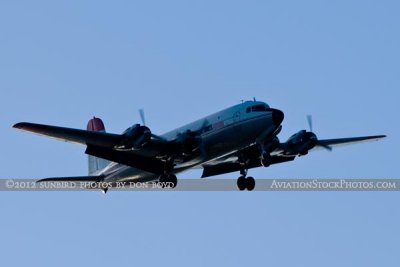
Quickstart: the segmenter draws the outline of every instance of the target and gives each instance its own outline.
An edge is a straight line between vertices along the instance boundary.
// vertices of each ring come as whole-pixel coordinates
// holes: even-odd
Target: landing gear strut
[[[166,161],[165,166],[164,173],[159,176],[159,181],[161,184],[161,185],[163,188],[168,187],[175,188],[177,184],[177,179],[176,175],[172,173],[174,166],[174,159],[171,157]]]
[[[261,161],[261,165],[264,167],[269,167],[271,164],[271,155],[269,153],[265,152],[263,153],[262,154],[260,160]]]
[[[252,191],[255,187],[255,180],[254,178],[250,176],[246,178],[247,172],[248,171],[244,169],[240,171],[241,176],[237,179],[237,185],[240,191],[242,191],[246,189],[249,191]]]

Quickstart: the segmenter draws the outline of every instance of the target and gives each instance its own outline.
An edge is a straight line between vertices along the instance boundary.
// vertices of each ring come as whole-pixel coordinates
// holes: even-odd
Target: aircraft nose
[[[281,110],[275,109],[271,109],[272,113],[272,119],[273,123],[277,126],[281,124],[284,118],[284,114]]]

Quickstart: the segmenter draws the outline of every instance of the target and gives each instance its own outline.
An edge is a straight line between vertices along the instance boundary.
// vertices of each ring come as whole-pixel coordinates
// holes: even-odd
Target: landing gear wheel
[[[175,188],[177,184],[177,179],[176,175],[172,174],[167,174],[169,175],[163,174],[159,176],[159,182],[161,183],[161,187],[163,188],[168,187]]]
[[[255,179],[252,177],[248,177],[246,180],[246,187],[248,191],[252,191],[255,187]]]
[[[240,191],[242,191],[246,189],[249,191],[250,191],[254,190],[255,186],[255,179],[252,177],[250,177],[246,178],[246,177],[242,175],[237,180],[237,186]]]
[[[176,175],[172,174],[171,173],[168,177],[169,182],[173,183],[172,184],[172,186],[171,184],[172,188],[175,188],[177,184],[178,180],[177,182],[177,178]]]
[[[245,176],[240,176],[237,180],[237,186],[240,191],[242,191],[246,189],[247,185],[247,178],[246,180]]]

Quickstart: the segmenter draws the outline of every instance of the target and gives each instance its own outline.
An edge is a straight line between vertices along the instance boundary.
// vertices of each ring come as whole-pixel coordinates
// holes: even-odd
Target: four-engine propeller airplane
[[[252,168],[291,161],[298,156],[306,155],[309,151],[318,148],[323,148],[329,150],[338,145],[357,143],[372,140],[378,140],[387,136],[381,135],[322,140],[317,138],[316,134],[312,132],[312,124],[311,117],[307,117],[311,131],[302,130],[293,135],[285,142],[281,143],[277,136],[282,128],[281,124],[284,118],[284,113],[277,109],[272,108],[266,103],[254,100],[241,103],[228,108],[184,126],[161,135],[154,135],[145,124],[143,112],[141,109],[142,125],[136,124],[130,127],[121,134],[106,133],[102,120],[95,117],[88,122],[86,130],[68,128],[23,122],[16,124],[12,127],[62,140],[81,144],[86,146],[85,153],[89,155],[89,176],[75,177],[49,178],[39,180],[39,182],[52,181],[66,181],[105,182],[111,184],[118,182],[137,181],[152,181],[169,182],[175,186],[177,182],[176,174],[192,168],[203,168],[202,178],[238,171],[240,175],[237,181],[238,189],[254,190],[255,184],[254,177],[247,177],[247,171]],[[108,188],[102,189],[105,193]]]

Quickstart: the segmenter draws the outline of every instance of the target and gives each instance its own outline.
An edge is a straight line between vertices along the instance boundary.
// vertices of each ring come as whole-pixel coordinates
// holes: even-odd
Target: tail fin
[[[107,160],[93,156],[88,155],[88,171],[89,175],[93,175],[97,174],[97,172],[105,168],[110,162]],[[103,123],[101,119],[100,118],[92,117],[94,118],[90,119],[87,125],[87,130],[90,131],[101,132],[105,132],[105,128]]]

